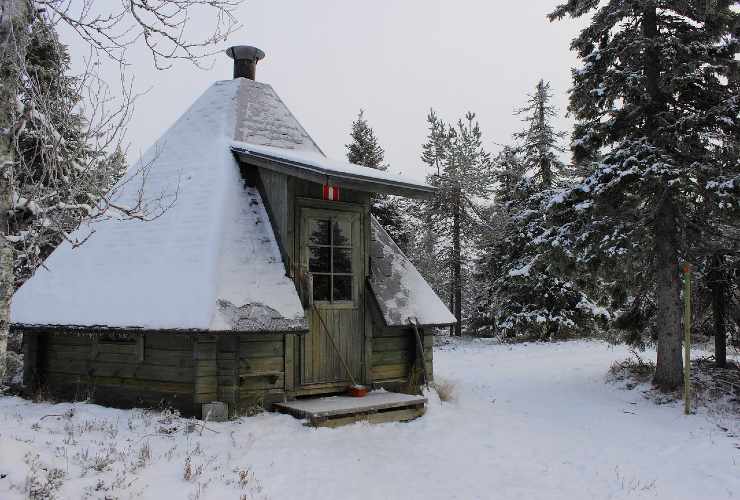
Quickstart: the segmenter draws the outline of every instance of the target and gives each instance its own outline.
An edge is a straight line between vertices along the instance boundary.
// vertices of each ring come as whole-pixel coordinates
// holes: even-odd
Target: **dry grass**
[[[441,401],[446,402],[451,402],[455,400],[457,396],[456,393],[456,385],[452,382],[443,379],[439,379],[432,383],[433,388],[437,393]]]
[[[250,500],[267,498],[253,472],[240,464],[238,468],[230,464],[233,451],[241,458],[249,445],[232,437],[231,443],[234,449],[223,454],[223,449],[216,449],[197,432],[188,431],[189,420],[183,418],[175,411],[131,410],[124,419],[95,416],[73,407],[28,419],[19,413],[16,417],[20,425],[26,420],[25,431],[33,437],[15,438],[27,442],[53,443],[53,450],[40,449],[25,456],[26,471],[24,475],[10,481],[10,489],[20,493],[24,498],[53,500],[72,489],[81,500],[91,498],[142,498],[149,486],[152,465],[170,462],[182,479],[185,491],[176,496],[193,500],[201,499],[211,484],[233,488],[234,499],[244,494]]]
[[[58,468],[50,467],[42,463],[38,454],[28,454],[23,458],[29,469],[24,490],[25,495],[30,499],[47,500],[56,498],[56,493],[63,483],[65,476],[64,471]]]
[[[701,358],[691,361],[691,407],[695,409],[701,407],[706,408],[709,413],[728,416],[740,416],[740,365],[729,360],[727,368],[717,368],[712,358]],[[622,384],[625,389],[631,390],[641,386],[646,386],[642,392],[645,397],[658,404],[672,403],[683,399],[683,387],[668,393],[657,390],[650,385],[655,371],[655,364],[651,361],[646,361],[635,355],[623,361],[614,363],[609,370],[607,377],[608,382]]]
[[[632,389],[638,385],[650,382],[655,372],[655,363],[649,360],[644,360],[634,353],[634,356],[623,361],[615,362],[610,368],[606,379],[611,382],[624,382],[627,389]]]
[[[712,358],[700,358],[692,362],[692,391],[697,404],[705,404],[722,401],[726,408],[732,409],[740,416],[740,364],[729,359],[726,367],[722,368],[716,367]]]

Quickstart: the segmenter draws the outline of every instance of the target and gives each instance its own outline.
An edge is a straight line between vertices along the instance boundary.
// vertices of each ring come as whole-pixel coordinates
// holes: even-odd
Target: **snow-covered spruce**
[[[469,112],[454,125],[445,123],[431,110],[428,116],[429,134],[423,147],[422,160],[434,170],[428,178],[428,183],[439,188],[435,198],[424,204],[419,211],[427,244],[432,237],[439,246],[438,251],[447,270],[447,279],[440,280],[438,275],[432,282],[444,286],[443,290],[437,289],[437,293],[449,299],[450,307],[456,317],[455,334],[460,335],[470,310],[470,272],[475,250],[473,244],[479,229],[477,213],[481,211],[492,191],[493,179],[493,169],[490,155],[483,146],[482,132],[473,112]]]
[[[505,338],[534,339],[562,338],[595,333],[599,322],[608,319],[609,313],[583,292],[579,276],[570,276],[564,263],[568,260],[559,247],[546,244],[541,237],[550,226],[545,206],[555,190],[571,182],[570,173],[559,159],[561,133],[556,131],[551,123],[557,112],[552,103],[549,83],[540,80],[526,105],[517,112],[523,116],[526,129],[514,135],[515,146],[506,146],[494,161],[497,185],[495,203],[484,217],[479,245],[479,257],[476,262],[474,314],[471,321],[471,330],[479,335],[499,335]]]
[[[679,261],[695,262],[722,247],[736,254],[738,240],[727,238],[739,225],[740,163],[738,159],[738,118],[740,110],[735,68],[738,39],[734,30],[739,16],[730,0],[713,1],[711,8],[704,2],[649,1],[600,3],[589,0],[568,0],[550,13],[551,20],[595,14],[572,44],[584,65],[574,71],[569,110],[577,118],[572,146],[576,162],[591,174],[580,184],[552,196],[550,216],[554,224],[541,239],[568,252],[581,269],[612,283],[616,308],[655,299],[654,335],[657,341],[658,357],[654,383],[666,390],[681,385],[681,321]]]
[[[356,120],[352,122],[350,136],[351,142],[346,145],[348,161],[353,164],[360,165],[383,171],[387,171],[389,167],[384,161],[385,150],[381,147],[374,131],[365,118],[364,110],[360,110]],[[402,198],[386,194],[373,194],[371,201],[371,213],[404,251],[408,249],[409,235],[409,228],[402,214],[403,208],[409,203]]]

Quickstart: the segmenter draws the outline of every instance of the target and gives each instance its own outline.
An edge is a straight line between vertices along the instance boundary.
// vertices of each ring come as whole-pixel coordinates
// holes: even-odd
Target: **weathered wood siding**
[[[280,243],[281,247],[285,247],[290,241],[288,233],[290,204],[288,202],[288,179],[286,175],[275,172],[265,169],[259,169],[260,190],[275,233]]]
[[[25,368],[26,381],[40,383],[57,397],[74,400],[89,399],[102,404],[119,407],[170,405],[187,415],[201,416],[201,404],[213,401],[227,402],[232,413],[243,413],[259,407],[270,408],[271,403],[285,399],[286,371],[285,345],[289,336],[281,334],[187,334],[153,333],[137,334],[141,341],[101,341],[91,335],[77,335],[64,332],[25,333],[25,351],[29,354]]]
[[[218,338],[216,335],[198,334],[194,336],[192,355],[194,362],[193,380],[194,402],[195,406],[194,411],[197,416],[201,416],[201,404],[213,401],[218,401],[219,396],[218,389]]]
[[[190,336],[181,335],[133,334],[138,340],[131,342],[101,341],[92,336],[71,334],[67,332],[44,332],[28,334],[39,336],[37,358],[40,383],[46,386],[56,396],[71,399],[91,399],[96,402],[119,407],[170,405],[187,413],[193,413],[193,384],[194,366]]]
[[[412,372],[420,370],[420,365],[414,366],[417,361],[417,345],[414,330],[409,327],[400,328],[396,327],[392,328],[385,326],[380,310],[374,301],[370,301],[369,307],[371,311],[372,324],[371,371],[373,382],[377,384],[392,387],[396,384],[407,384],[411,382],[417,382],[412,378],[419,378],[421,374]],[[431,382],[433,378],[433,335],[422,328],[420,334],[422,338],[426,371]]]
[[[372,353],[372,373],[373,381],[377,383],[407,381],[411,373],[411,368],[416,359],[416,343],[413,331],[409,329],[388,328],[374,330]],[[426,368],[430,379],[433,378],[433,348],[431,335],[424,335],[423,339]]]
[[[238,353],[238,382],[239,386],[237,407],[240,412],[248,412],[259,407],[270,409],[271,404],[284,398],[286,381],[285,372],[286,361],[285,356],[285,350],[286,336],[281,334],[258,334],[254,335],[242,334],[239,338]]]

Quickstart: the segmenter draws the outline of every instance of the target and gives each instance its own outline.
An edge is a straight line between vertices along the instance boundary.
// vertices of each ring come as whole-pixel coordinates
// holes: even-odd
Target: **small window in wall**
[[[309,219],[308,238],[308,269],[312,276],[313,284],[313,298],[314,302],[347,303],[353,301],[352,246],[352,225],[350,220],[337,218],[328,218],[324,219]]]
[[[98,342],[102,344],[134,345],[136,345],[139,336],[130,335],[126,334],[104,332],[98,335]]]
[[[123,355],[129,355],[133,361],[144,362],[144,334],[131,334],[112,332],[102,332],[93,336],[92,349],[92,359],[104,359],[109,354]]]

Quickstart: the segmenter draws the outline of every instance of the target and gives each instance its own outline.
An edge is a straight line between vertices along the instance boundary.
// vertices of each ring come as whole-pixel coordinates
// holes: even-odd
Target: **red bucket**
[[[347,392],[350,396],[355,397],[363,397],[367,395],[369,391],[368,387],[361,385],[352,385],[347,388]]]

